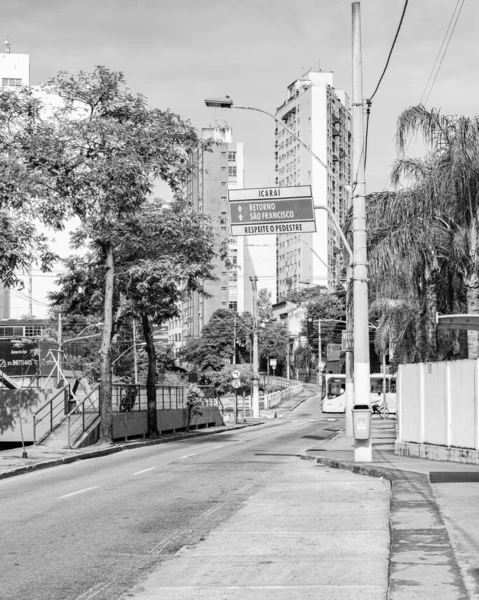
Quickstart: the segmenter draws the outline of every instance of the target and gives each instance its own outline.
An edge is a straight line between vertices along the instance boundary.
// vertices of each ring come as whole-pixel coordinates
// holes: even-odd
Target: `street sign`
[[[275,358],[271,358],[270,361],[270,366],[274,368],[275,367],[277,366],[277,359]]]
[[[238,379],[233,379],[231,383],[232,387],[237,389],[241,387],[241,381]]]
[[[342,333],[342,343],[341,347],[342,351],[351,351],[351,353],[354,349],[353,330],[343,330]]]
[[[232,372],[232,377],[235,379],[239,379],[240,377],[240,372],[236,370]]]
[[[273,234],[290,233],[307,233],[316,231],[316,227],[311,186],[304,186],[243,189],[229,190],[229,203],[231,234],[235,236]]]

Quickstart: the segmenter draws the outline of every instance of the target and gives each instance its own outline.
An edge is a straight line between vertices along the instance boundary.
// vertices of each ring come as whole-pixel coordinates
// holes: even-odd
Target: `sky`
[[[204,98],[229,95],[236,104],[253,106],[274,113],[286,98],[286,87],[310,68],[334,72],[335,87],[351,93],[351,0],[175,0],[16,0],[2,5],[2,24],[14,53],[30,53],[32,85],[44,82],[59,72],[91,71],[97,64],[123,72],[130,88],[146,96],[151,107],[170,110],[189,120],[197,129],[225,121],[233,128],[233,141],[245,143],[245,187],[274,186],[274,122],[265,115],[244,111],[207,109]],[[368,192],[379,191],[387,185],[391,165],[397,155],[395,140],[396,120],[401,111],[420,101],[455,7],[458,0],[410,0],[400,34],[387,72],[373,102],[371,114],[366,187]],[[449,114],[477,115],[479,1],[465,0],[456,28],[427,104]],[[383,69],[403,8],[404,0],[363,0],[361,4],[364,98],[371,96]],[[160,187],[160,196],[169,197],[168,189]]]

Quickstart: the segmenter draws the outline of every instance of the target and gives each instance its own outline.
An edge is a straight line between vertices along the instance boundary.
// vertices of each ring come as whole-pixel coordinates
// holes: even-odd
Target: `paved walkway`
[[[348,472],[325,468],[318,469],[309,462],[292,460],[288,465],[273,471],[265,479],[259,491],[251,495],[238,511],[193,547],[184,547],[171,558],[166,560],[148,577],[124,596],[124,600],[302,600],[385,600],[387,593],[388,578],[390,486],[386,480],[365,478]]]
[[[374,416],[373,421],[373,463],[354,463],[354,441],[342,433],[335,438],[306,452],[302,457],[316,460],[320,464],[375,477],[390,479],[392,495],[390,520],[391,528],[391,544],[389,594],[390,600],[442,599],[453,600],[479,598],[479,466],[406,457],[393,454],[396,429],[396,419],[383,420]],[[336,417],[336,422],[344,423],[344,417]]]

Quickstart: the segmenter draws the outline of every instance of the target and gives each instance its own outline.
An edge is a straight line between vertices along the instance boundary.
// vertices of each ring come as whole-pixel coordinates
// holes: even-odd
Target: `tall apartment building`
[[[340,223],[344,223],[348,201],[348,189],[351,179],[351,107],[347,93],[333,88],[333,72],[310,71],[287,87],[287,100],[277,109],[276,117],[284,122],[330,169],[334,176],[330,175],[322,165],[308,153],[304,147],[279,124],[276,129],[275,156],[276,184],[280,186],[311,185],[314,205],[328,205]],[[277,236],[277,297],[280,302],[290,289],[298,289],[307,285],[326,285],[333,288],[338,282],[342,265],[342,258],[339,250],[340,238],[327,212],[319,209],[316,213],[317,233],[303,234],[282,234]]]
[[[227,269],[222,260],[218,257],[215,263],[215,271],[218,280],[206,282],[205,289],[212,297],[204,298],[195,293],[183,306],[182,318],[170,322],[169,339],[178,346],[189,339],[199,337],[204,326],[216,310],[220,308],[244,310],[243,239],[230,237],[228,210],[228,189],[243,188],[244,158],[243,143],[233,143],[231,129],[227,127],[202,128],[201,135],[203,139],[214,139],[216,143],[210,153],[199,149],[194,152],[192,158],[194,169],[187,186],[187,197],[194,211],[203,212],[211,216],[215,230],[218,248],[226,239],[228,246],[228,255],[231,262],[239,268]]]
[[[17,89],[22,86],[30,86],[30,58],[28,54],[17,54],[11,53],[10,41],[6,40],[4,53],[0,55],[0,78],[2,89]],[[0,319],[8,319],[11,315],[11,295],[9,289],[0,284]]]
[[[179,348],[189,339],[199,337],[203,328],[208,322],[214,312],[221,308],[253,313],[253,289],[251,278],[256,278],[257,289],[267,288],[271,292],[272,302],[276,302],[276,245],[274,236],[230,236],[228,201],[228,190],[244,188],[244,147],[242,143],[233,143],[231,129],[227,127],[202,128],[202,139],[215,139],[220,144],[213,146],[212,152],[196,151],[191,158],[195,167],[187,187],[187,197],[194,211],[204,212],[212,217],[216,230],[218,246],[227,239],[228,255],[234,267],[228,270],[220,259],[216,260],[215,270],[218,278],[217,282],[207,282],[206,289],[212,297],[203,298],[195,294],[183,306],[181,318],[170,320],[169,325],[169,341]]]

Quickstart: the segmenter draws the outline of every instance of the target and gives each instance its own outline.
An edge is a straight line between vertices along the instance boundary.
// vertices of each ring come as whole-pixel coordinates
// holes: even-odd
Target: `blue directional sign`
[[[316,231],[313,202],[311,192],[311,186],[297,186],[291,187],[264,188],[229,190],[229,201],[231,234],[236,236],[290,233],[304,233]]]

